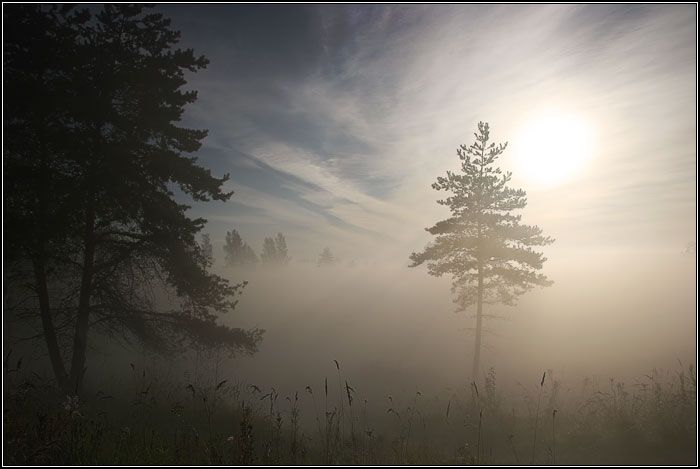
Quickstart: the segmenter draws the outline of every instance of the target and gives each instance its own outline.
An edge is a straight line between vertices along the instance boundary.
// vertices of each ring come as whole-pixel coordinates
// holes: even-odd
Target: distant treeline
[[[289,253],[285,236],[279,231],[275,237],[265,237],[263,243],[262,249],[259,256],[248,243],[244,242],[238,231],[234,229],[231,231],[227,231],[223,248],[225,263],[228,266],[235,266],[254,265],[260,263],[264,265],[287,265],[291,260]],[[336,264],[338,260],[327,246],[318,255],[317,266],[328,266]],[[212,248],[209,235],[205,233],[202,237],[202,248],[204,253],[212,253]],[[213,259],[213,255],[209,254],[210,258]]]

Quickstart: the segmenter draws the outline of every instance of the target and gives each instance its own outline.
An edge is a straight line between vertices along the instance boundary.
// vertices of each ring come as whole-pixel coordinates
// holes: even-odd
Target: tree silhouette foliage
[[[543,235],[540,227],[521,224],[521,216],[512,213],[523,208],[528,204],[524,190],[510,188],[508,184],[511,178],[511,172],[504,173],[494,164],[508,145],[491,143],[488,123],[479,122],[474,144],[460,146],[457,151],[461,164],[461,173],[448,171],[446,177],[439,177],[432,187],[450,194],[437,202],[450,208],[451,216],[426,230],[436,237],[423,251],[410,256],[412,267],[427,263],[429,274],[437,276],[452,275],[452,289],[459,311],[476,304],[476,337],[472,378],[478,380],[482,330],[483,304],[501,303],[513,306],[519,296],[536,286],[546,286],[552,283],[542,274],[538,273],[546,259],[542,253],[535,251],[533,247],[551,244],[554,240]]]
[[[286,265],[290,260],[285,237],[282,233],[278,233],[275,238],[269,237],[265,237],[263,244],[263,248],[260,256],[262,263],[269,265]]]
[[[318,266],[330,266],[335,265],[337,261],[329,248],[325,247],[320,254],[317,263]]]
[[[214,260],[213,255],[213,247],[211,243],[211,239],[209,233],[203,233],[202,236],[201,248],[202,254],[206,262],[206,265],[210,267],[213,263]]]
[[[224,247],[225,257],[227,265],[231,266],[236,265],[245,265],[254,264],[258,262],[257,256],[251,247],[243,241],[238,231],[235,229],[226,233],[226,239]]]
[[[196,201],[227,201],[233,193],[222,190],[228,175],[217,179],[190,154],[198,150],[208,131],[178,126],[186,105],[195,101],[197,92],[184,89],[186,72],[195,72],[206,67],[208,59],[176,46],[181,34],[169,27],[171,21],[141,5],[106,4],[96,14],[73,6],[29,4],[4,7],[5,118],[4,123],[5,217],[6,279],[13,281],[15,291],[31,294],[34,300],[17,306],[18,317],[39,322],[57,380],[65,389],[78,390],[86,369],[87,332],[97,330],[125,340],[137,339],[162,350],[180,349],[190,344],[229,347],[231,351],[254,352],[263,331],[233,328],[217,323],[218,315],[233,308],[244,283],[235,285],[209,272],[205,253],[195,240],[206,220],[187,216],[188,206],[176,201],[174,190]]]

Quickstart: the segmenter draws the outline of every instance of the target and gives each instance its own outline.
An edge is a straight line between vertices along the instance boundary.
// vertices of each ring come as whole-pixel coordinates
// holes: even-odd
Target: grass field
[[[377,397],[377,403],[355,391],[354,385],[338,366],[337,374],[289,395],[247,384],[198,377],[194,383],[152,380],[149,371],[130,365],[129,376],[118,390],[89,392],[82,398],[57,394],[53,386],[35,374],[6,369],[4,464],[35,464],[198,464],[202,465],[261,464],[420,464],[427,465],[558,464],[566,465],[631,464],[696,464],[696,375],[692,366],[669,372],[643,376],[633,384],[620,382],[594,383],[586,379],[573,388],[548,376],[533,378],[534,386],[522,387],[515,398],[504,399],[497,385],[496,372],[491,369],[482,383],[473,383],[444,396],[402,395]]]

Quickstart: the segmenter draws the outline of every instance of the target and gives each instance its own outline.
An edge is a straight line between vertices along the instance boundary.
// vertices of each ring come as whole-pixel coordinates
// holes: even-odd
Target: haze
[[[684,421],[681,438],[659,423],[658,444],[644,463],[685,463],[697,457],[694,423],[685,385],[692,381],[692,401],[696,402],[697,308],[697,5],[309,5],[157,4],[153,10],[164,15],[181,34],[178,45],[210,60],[206,68],[186,71],[186,89],[198,92],[177,125],[209,131],[193,158],[211,174],[182,171],[158,187],[172,187],[177,201],[190,206],[186,215],[207,223],[181,255],[196,257],[201,265],[234,284],[247,281],[230,312],[212,317],[231,328],[263,329],[262,339],[233,355],[191,351],[171,355],[140,346],[137,329],[113,329],[90,336],[84,374],[89,392],[138,388],[138,376],[160,376],[166,406],[200,396],[236,385],[229,409],[246,436],[246,401],[260,414],[250,418],[261,449],[254,457],[241,445],[240,464],[497,463],[482,454],[482,409],[498,461],[522,463],[514,448],[535,462],[556,464],[555,405],[560,382],[571,402],[583,381],[615,397],[614,380],[648,391],[640,380],[664,375],[673,409],[664,418]],[[538,227],[555,242],[524,242],[546,257],[540,272],[554,284],[525,292],[514,305],[486,304],[481,361],[473,366],[478,297],[459,312],[449,275],[431,276],[424,262],[410,263],[434,238],[426,229],[451,216],[449,208],[436,202],[449,196],[430,187],[439,177],[463,171],[457,148],[471,145],[488,122],[492,142],[508,144],[495,165],[513,176],[508,185],[528,193],[521,223]],[[435,415],[446,422],[459,393],[470,394],[463,406],[478,446],[458,442],[441,456],[410,456],[409,437],[398,431],[400,446],[384,445],[386,458],[357,453],[354,414],[343,423],[343,404],[352,407],[351,387],[370,409],[389,428],[398,407],[390,395],[416,406],[417,395],[435,397]],[[99,304],[80,268],[99,258],[81,254],[81,237],[55,227],[57,262],[74,259],[70,275],[48,268],[48,296],[72,284],[76,290],[52,301],[55,317]],[[298,456],[295,432],[290,457],[270,454],[274,438],[272,397],[306,392],[319,400],[325,384],[325,431],[322,436],[316,400],[303,402],[302,427],[321,436],[306,456]],[[32,327],[5,314],[4,355],[22,354],[25,370],[52,381],[56,361],[47,360],[46,322]],[[596,460],[580,454],[577,436],[562,457],[567,464],[628,463],[644,457],[629,440],[608,440],[603,431],[590,430],[613,449]],[[217,178],[230,174],[220,190],[234,195],[194,201],[178,177]],[[517,446],[501,412],[482,404],[495,372],[499,396],[521,404],[508,404],[509,415],[525,429]],[[202,459],[183,460],[176,440],[171,459],[118,459],[117,464],[229,464],[212,456],[211,446],[196,446]],[[224,249],[234,229],[260,262],[230,261]],[[80,360],[74,361],[58,394],[84,397]],[[187,301],[163,290],[147,291],[144,302],[162,312]],[[552,438],[547,460],[537,429],[543,388],[550,398],[546,416]],[[67,365],[70,349],[81,344],[68,318],[59,341]],[[75,458],[22,459],[22,454],[9,461],[15,464],[75,463]],[[208,414],[209,441],[232,442],[231,430],[214,431]],[[15,219],[35,215],[28,202],[17,195]],[[114,431],[128,439],[136,425],[119,419]],[[280,241],[286,242],[285,259],[276,263],[268,259]],[[4,224],[4,235],[44,224]],[[328,410],[328,379],[341,407]],[[119,294],[149,289],[137,279],[130,290],[117,283]],[[67,176],[56,188],[74,191],[69,160]],[[77,209],[64,216],[67,227],[77,219],[89,210]],[[352,428],[352,452],[343,442],[342,425]],[[16,145],[9,150],[22,169],[26,156]],[[25,187],[22,171],[10,177],[11,188]],[[6,128],[22,111],[16,105],[6,112]],[[337,452],[328,448],[335,417]],[[115,221],[127,230],[132,211]],[[21,291],[27,286],[19,281],[4,301]],[[81,464],[112,459],[85,456]],[[26,319],[25,304],[19,302],[17,317]],[[127,175],[114,173],[114,188]],[[126,342],[102,340],[123,334]],[[675,438],[683,448],[663,446]],[[569,415],[582,416],[578,402]],[[285,422],[297,423],[291,410]]]
[[[510,142],[499,166],[513,172],[513,186],[526,189],[529,203],[522,216],[557,240],[545,249],[545,273],[555,282],[552,287],[525,296],[517,308],[502,308],[514,322],[492,323],[501,336],[488,339],[487,361],[511,369],[530,363],[535,369],[550,367],[600,373],[629,369],[636,372],[694,357],[695,295],[694,252],[684,253],[696,236],[696,54],[694,9],[687,6],[621,5],[445,6],[355,6],[281,9],[216,6],[193,13],[188,7],[163,7],[183,32],[183,41],[198,50],[206,49],[213,64],[190,80],[200,99],[188,113],[191,126],[211,129],[199,158],[212,169],[231,173],[232,202],[195,208],[208,222],[218,267],[223,268],[223,239],[226,231],[234,228],[259,252],[263,237],[284,232],[295,272],[271,282],[261,273],[230,272],[231,277],[252,281],[235,315],[269,330],[253,368],[261,361],[315,354],[324,367],[344,353],[346,366],[365,361],[354,354],[366,349],[374,362],[436,370],[448,368],[455,378],[468,368],[470,350],[469,315],[454,315],[448,283],[407,268],[409,253],[419,249],[432,237],[422,229],[447,215],[430,184],[447,170],[457,170],[456,146],[471,143],[476,121],[488,120],[494,140]],[[544,116],[571,116],[586,124],[588,155],[564,180],[546,184],[533,176],[548,167],[524,169],[521,137]],[[325,245],[347,265],[337,275],[355,279],[352,287],[317,274],[301,261],[314,263]],[[558,157],[564,160],[580,150],[559,139]]]

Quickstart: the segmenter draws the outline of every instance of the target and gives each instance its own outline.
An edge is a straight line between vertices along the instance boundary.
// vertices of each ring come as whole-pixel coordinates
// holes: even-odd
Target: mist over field
[[[264,388],[275,387],[288,395],[309,385],[321,386],[324,378],[335,379],[335,359],[342,365],[344,375],[365,395],[379,400],[390,394],[435,394],[470,384],[470,362],[473,339],[473,312],[456,313],[446,279],[433,278],[400,264],[344,263],[323,269],[309,263],[295,262],[281,268],[221,268],[221,273],[235,282],[244,279],[250,281],[235,311],[225,317],[223,322],[245,328],[261,327],[266,331],[258,352],[252,356],[241,355],[231,360],[223,353],[222,376]],[[681,251],[660,253],[642,260],[633,252],[615,251],[594,262],[593,257],[551,259],[548,273],[558,281],[550,288],[528,294],[517,307],[500,306],[488,309],[488,314],[504,317],[488,321],[483,369],[494,368],[504,392],[518,393],[516,383],[536,384],[545,369],[572,387],[587,377],[605,383],[612,377],[632,382],[655,369],[672,370],[695,363],[695,266],[693,257]],[[139,361],[148,366],[150,355],[133,352],[119,359],[110,354],[95,357],[96,363],[109,362],[109,373],[129,375],[128,363]],[[192,369],[195,358],[191,353],[172,365],[174,376]],[[625,277],[603,274],[615,271],[622,264],[630,271]]]
[[[372,388],[380,384],[389,392],[393,381],[439,390],[443,383],[453,386],[464,383],[469,372],[470,343],[473,339],[473,313],[454,313],[455,306],[447,294],[450,286],[444,280],[427,278],[423,272],[410,270],[401,265],[339,266],[330,272],[302,265],[271,273],[257,271],[247,276],[251,281],[236,318],[242,324],[266,328],[268,341],[253,360],[241,359],[241,374],[254,382],[279,380],[302,383],[333,371],[332,359],[343,362],[345,373]],[[694,261],[679,252],[644,261],[620,254],[590,266],[567,268],[567,262],[550,265],[558,281],[550,290],[533,293],[516,308],[498,306],[487,313],[506,316],[507,321],[491,320],[484,359],[485,369],[493,365],[504,380],[535,381],[540,370],[551,369],[568,376],[633,376],[659,368],[675,367],[678,359],[691,364],[694,359]],[[599,272],[609,272],[622,263],[632,271],[626,278],[608,278]],[[299,369],[288,363],[300,363]]]
[[[12,465],[606,465],[697,464],[697,5],[242,5],[128,4],[87,5],[3,5],[3,198],[3,462]]]

